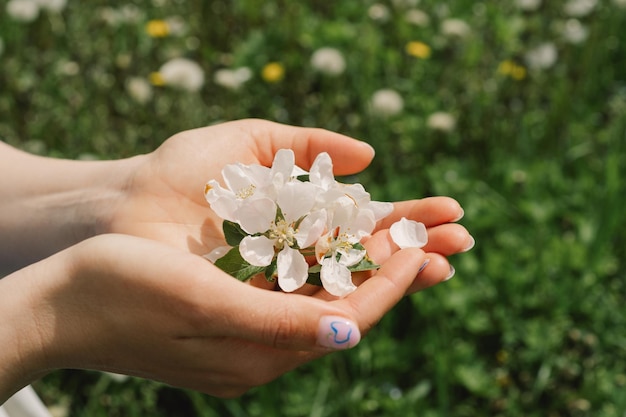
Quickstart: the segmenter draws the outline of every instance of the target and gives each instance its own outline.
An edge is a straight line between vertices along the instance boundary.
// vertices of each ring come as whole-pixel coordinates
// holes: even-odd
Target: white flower
[[[574,44],[579,44],[585,41],[588,37],[588,30],[579,20],[575,19],[569,19],[561,28],[561,33],[564,39],[568,42]]]
[[[442,21],[441,26],[441,31],[444,36],[452,37],[465,38],[471,33],[471,29],[469,25],[464,21],[460,19],[449,18]]]
[[[404,100],[397,91],[390,89],[382,89],[377,91],[372,95],[371,102],[371,109],[376,114],[385,117],[396,115],[403,111],[404,105]]]
[[[523,10],[529,11],[533,11],[538,9],[541,4],[541,0],[516,0],[516,3],[517,7]]]
[[[164,64],[159,70],[165,84],[180,88],[192,92],[196,92],[200,90],[204,84],[204,72],[200,65],[194,61],[184,58],[174,58]]]
[[[152,88],[150,84],[145,78],[137,77],[132,77],[127,80],[125,87],[128,93],[133,99],[139,103],[144,104],[148,102],[152,97],[153,92]]]
[[[396,222],[390,227],[389,231],[393,241],[402,249],[409,248],[420,248],[426,245],[428,241],[428,236],[425,225],[422,223],[407,219],[403,217],[400,221]]]
[[[5,10],[10,17],[16,20],[24,22],[32,22],[38,17],[39,13],[39,5],[33,0],[9,0],[6,4]]]
[[[456,125],[456,121],[455,117],[448,113],[444,112],[435,112],[428,117],[426,123],[429,128],[445,132],[453,131]]]
[[[311,58],[311,64],[313,68],[322,73],[333,76],[339,75],[345,71],[346,63],[342,53],[337,49],[329,47],[325,47],[319,49],[314,52]]]
[[[430,17],[426,13],[421,10],[415,9],[410,9],[405,14],[405,20],[409,23],[421,27],[425,27],[429,25],[430,21]]]
[[[234,69],[220,69],[216,71],[214,75],[214,79],[215,83],[223,87],[233,90],[237,90],[246,82],[252,77],[252,71],[247,67],[241,67]]]
[[[525,55],[526,62],[529,68],[534,69],[541,70],[550,68],[555,64],[558,57],[558,52],[554,43],[546,42],[528,51]]]
[[[319,239],[315,247],[316,258],[321,266],[320,273],[320,278],[324,287],[330,294],[341,297],[353,292],[356,288],[352,281],[351,271],[347,268],[357,264],[367,255],[365,249],[355,249],[354,245],[360,242],[354,235],[342,233],[338,227],[335,237],[333,232],[328,233]]]
[[[564,12],[568,15],[574,17],[582,17],[587,15],[593,11],[597,4],[597,0],[569,0],[563,7]]]
[[[385,5],[378,3],[374,3],[368,10],[368,15],[372,20],[379,21],[383,22],[389,20],[390,14],[389,9]]]

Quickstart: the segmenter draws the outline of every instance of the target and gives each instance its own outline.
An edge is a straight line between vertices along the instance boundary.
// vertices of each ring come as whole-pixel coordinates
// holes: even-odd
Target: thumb
[[[237,306],[228,310],[229,317],[225,317],[229,326],[228,331],[230,336],[262,344],[274,348],[292,350],[321,351],[348,349],[358,344],[361,338],[359,327],[356,321],[343,309],[331,302],[302,295],[269,291],[246,285],[239,285],[246,290],[239,292]]]

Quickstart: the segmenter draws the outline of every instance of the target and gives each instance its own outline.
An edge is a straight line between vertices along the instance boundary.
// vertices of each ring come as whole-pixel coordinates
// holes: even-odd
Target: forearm
[[[107,220],[130,180],[133,163],[131,159],[115,161],[76,161],[39,157],[16,150],[0,141],[0,161],[3,177],[0,188],[0,274],[6,274],[45,257],[84,239],[99,233],[106,225]]]

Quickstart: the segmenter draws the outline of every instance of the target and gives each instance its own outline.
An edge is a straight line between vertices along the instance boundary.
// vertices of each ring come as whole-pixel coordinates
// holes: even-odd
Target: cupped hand
[[[251,387],[264,384],[292,369],[332,351],[351,347],[400,300],[412,283],[427,256],[420,249],[405,249],[391,254],[377,272],[346,298],[327,300],[320,292],[312,297],[265,290],[241,283],[221,271],[201,257],[152,240],[112,234],[89,239],[16,273],[0,283],[12,291],[12,299],[20,300],[20,309],[14,313],[16,333],[21,334],[18,356],[25,361],[11,368],[25,375],[40,375],[42,371],[60,368],[94,369],[144,377],[222,397],[239,396]]]
[[[213,213],[204,197],[204,185],[210,179],[221,180],[221,170],[225,165],[237,162],[270,166],[277,151],[282,148],[293,148],[297,164],[307,170],[320,152],[329,152],[336,175],[354,174],[366,168],[374,156],[373,149],[365,143],[340,134],[321,129],[294,127],[261,120],[241,120],[179,133],[168,140],[153,153],[128,160],[131,169],[124,197],[112,208],[109,220],[103,223],[102,232],[122,233],[154,239],[197,254],[205,254],[217,247],[225,244],[222,231],[222,220]],[[367,245],[369,253],[378,262],[389,255],[386,245],[379,245],[391,223],[403,217],[423,222],[428,227],[429,243],[425,249],[429,254],[429,265],[422,275],[421,282],[411,290],[420,289],[444,279],[454,272],[445,257],[471,247],[472,238],[462,226],[453,223],[463,215],[463,210],[457,202],[450,198],[436,197],[396,203],[396,210],[378,226],[378,235]]]

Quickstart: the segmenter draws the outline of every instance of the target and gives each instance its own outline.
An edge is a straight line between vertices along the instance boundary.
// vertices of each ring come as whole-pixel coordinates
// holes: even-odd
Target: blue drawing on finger
[[[333,339],[334,343],[341,345],[349,342],[352,332],[352,327],[348,324],[344,322],[340,321],[332,321],[330,326],[334,334]]]

